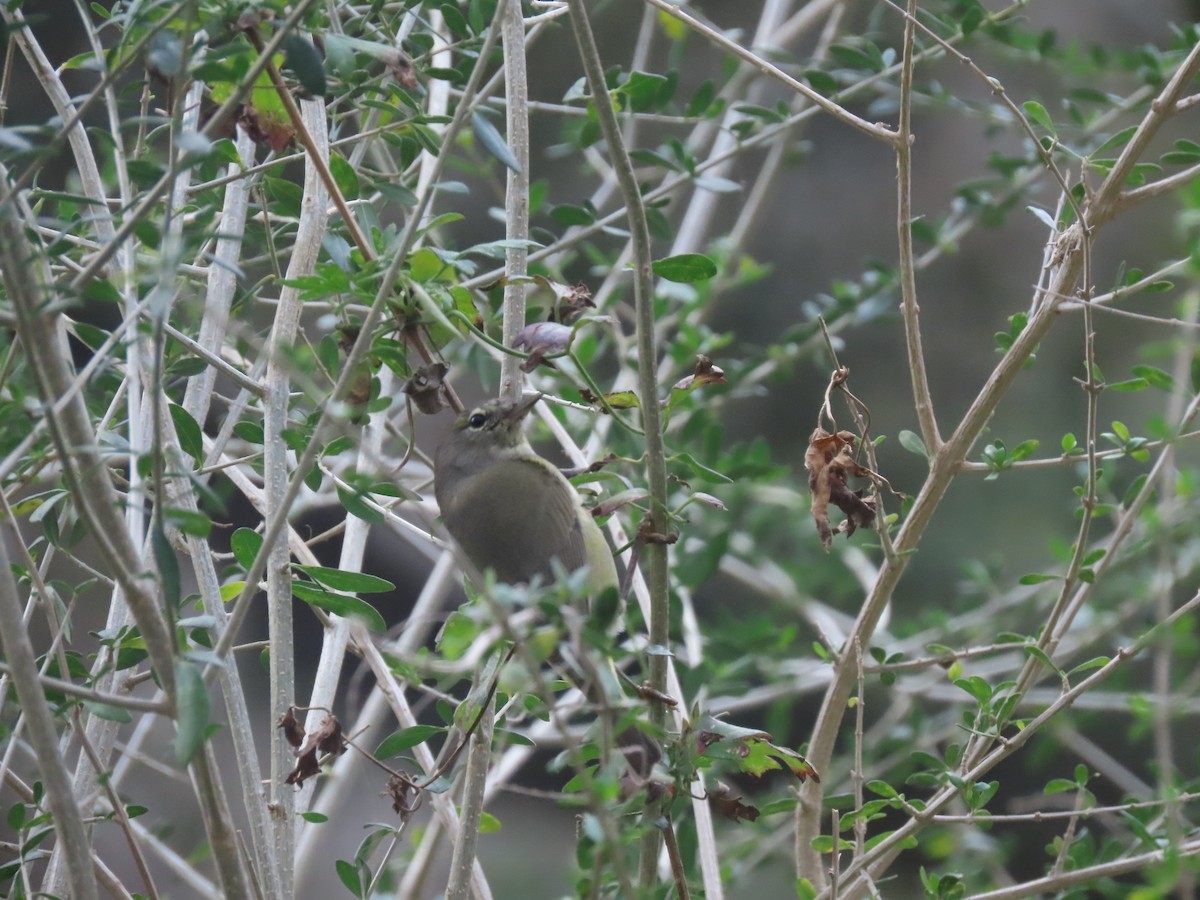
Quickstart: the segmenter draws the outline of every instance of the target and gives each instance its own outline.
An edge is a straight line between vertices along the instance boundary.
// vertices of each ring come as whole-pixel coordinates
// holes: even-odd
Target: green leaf
[[[1046,652],[1036,645],[1028,645],[1022,649],[1030,656],[1038,659],[1041,663],[1061,677],[1064,675],[1063,671],[1049,656]]]
[[[822,835],[815,838],[811,841],[811,847],[818,852],[826,854],[831,853],[833,849],[833,837],[829,835]],[[838,839],[838,849],[842,852],[855,849],[853,843],[844,839]]]
[[[560,225],[566,227],[591,225],[595,220],[595,215],[585,207],[568,204],[561,204],[554,207],[550,212],[551,218]]]
[[[191,415],[182,406],[172,403],[168,407],[171,418],[174,424],[180,445],[183,451],[199,464],[203,458],[203,443],[201,427]]]
[[[243,569],[249,569],[252,565],[263,544],[263,537],[251,529],[244,527],[237,529],[230,538],[231,549],[236,559]]]
[[[710,258],[701,254],[681,254],[654,261],[652,265],[654,274],[669,281],[680,283],[691,283],[711,278],[717,274],[717,266]]]
[[[685,115],[689,117],[698,117],[706,112],[715,98],[716,92],[714,83],[711,79],[703,82],[692,96],[685,109]]]
[[[1044,794],[1054,794],[1077,790],[1079,786],[1075,781],[1063,778],[1057,778],[1049,780],[1044,787]]]
[[[210,535],[212,527],[212,521],[207,515],[199,511],[175,507],[164,507],[163,516],[165,520],[185,534],[205,539]]]
[[[686,453],[680,453],[671,457],[669,461],[677,461],[687,466],[702,480],[710,483],[725,484],[733,484],[733,479],[718,471],[703,465],[690,454]]]
[[[1050,574],[1031,573],[1021,576],[1019,580],[1019,584],[1026,585],[1035,585],[1050,581],[1058,580],[1061,576]]]
[[[1040,103],[1032,100],[1024,102],[1023,107],[1026,114],[1031,121],[1041,126],[1053,135],[1055,131],[1054,126],[1051,118],[1045,107]]]
[[[416,725],[391,734],[378,745],[374,755],[379,759],[387,759],[424,742],[436,734],[445,732],[446,728],[424,725]]]
[[[357,597],[322,590],[300,582],[294,582],[291,588],[295,597],[313,606],[343,617],[352,617],[360,619],[373,631],[380,633],[386,631],[386,623],[381,615],[372,605]]]
[[[346,199],[358,199],[360,188],[358,174],[348,160],[335,151],[330,154],[329,165],[330,171],[336,185]]]
[[[821,70],[812,69],[807,70],[803,73],[804,77],[808,82],[811,87],[819,93],[826,95],[831,95],[837,93],[838,89],[838,82],[833,76]]]
[[[209,696],[200,668],[189,660],[177,660],[175,664],[176,706],[176,717],[177,733],[174,740],[176,759],[179,765],[185,767],[189,764],[205,740],[209,719]]]
[[[1026,459],[1032,456],[1037,450],[1040,444],[1038,440],[1034,439],[1030,439],[1022,442],[1012,449],[1010,453],[1010,458],[1014,461],[1018,461]]]
[[[317,566],[299,565],[295,567],[327,587],[339,591],[355,593],[379,593],[395,590],[395,585],[387,580],[367,574]]]
[[[358,868],[354,863],[339,858],[335,863],[335,870],[343,886],[354,896],[360,898],[365,896],[365,885]]]
[[[656,107],[663,91],[669,88],[669,82],[667,78],[661,75],[632,70],[629,74],[627,81],[614,92],[617,97],[624,96],[628,98],[629,109],[636,112],[644,112]]]
[[[1169,392],[1174,389],[1174,380],[1170,374],[1156,367],[1145,365],[1139,365],[1132,368],[1133,374],[1146,382],[1151,386]]]
[[[477,111],[472,113],[472,122],[473,130],[477,140],[497,159],[515,173],[521,173],[521,166],[504,138],[490,120]]]
[[[1090,659],[1072,668],[1066,675],[1073,676],[1077,674],[1107,665],[1110,661],[1109,657],[1099,656]]]
[[[174,609],[178,607],[181,595],[181,574],[177,556],[166,535],[160,518],[156,518],[152,527],[151,540],[155,563],[159,573],[164,599],[169,608]]]
[[[872,780],[865,787],[872,792],[882,797],[890,799],[895,799],[900,797],[899,793],[887,782],[880,780]]]
[[[84,701],[84,707],[98,718],[119,723],[129,723],[133,721],[132,715],[127,709],[107,704],[90,701]]]
[[[500,820],[493,815],[485,811],[481,814],[479,830],[481,834],[492,833],[500,831],[502,827]]]
[[[961,678],[955,681],[955,685],[969,694],[981,704],[987,703],[993,697],[993,688],[980,676],[974,675],[967,678]]]
[[[337,494],[342,505],[348,513],[371,524],[381,524],[384,520],[384,514],[366,502],[360,494],[351,489],[346,489],[340,484],[335,486]]]
[[[285,57],[285,65],[294,72],[306,92],[315,97],[324,97],[327,89],[323,60],[311,41],[297,34],[292,34],[284,41]]]
[[[900,430],[898,437],[900,445],[909,452],[922,457],[928,460],[928,451],[921,437],[914,432],[909,430]]]
[[[1113,151],[1126,145],[1131,137],[1137,132],[1137,126],[1130,126],[1109,138],[1092,152],[1093,157]]]
[[[1150,385],[1147,379],[1139,377],[1118,382],[1109,383],[1105,385],[1106,389],[1121,392],[1134,392],[1143,390]]]
[[[607,407],[616,410],[623,410],[640,408],[641,404],[636,392],[629,390],[624,390],[605,393],[603,397],[604,404],[595,404],[602,408]]]

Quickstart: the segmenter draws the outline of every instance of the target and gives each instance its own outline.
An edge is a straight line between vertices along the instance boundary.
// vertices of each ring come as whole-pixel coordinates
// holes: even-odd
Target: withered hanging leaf
[[[301,787],[306,779],[319,774],[320,769],[315,748],[299,757],[296,765],[285,778],[285,784],[294,784]]]
[[[390,73],[402,87],[409,91],[417,88],[418,82],[412,60],[408,55],[398,49],[385,57],[385,62]]]
[[[421,412],[428,415],[435,414],[449,405],[444,382],[449,367],[444,362],[436,362],[416,370],[405,383],[402,389],[405,394],[409,396]]]
[[[277,721],[277,726],[284,730],[286,741],[294,748],[298,748],[303,743],[305,736],[303,727],[295,715],[295,707],[289,707],[285,714]]]
[[[697,387],[709,384],[727,384],[724,371],[713,363],[709,357],[699,354],[692,374],[680,380],[673,386],[671,390],[689,391]]]
[[[530,356],[522,363],[521,369],[527,373],[544,364],[553,367],[546,359],[547,355],[563,353],[569,348],[574,330],[569,326],[554,322],[537,322],[525,326],[516,336],[513,341],[513,349],[526,351]]]
[[[661,402],[662,406],[668,408],[672,407],[683,398],[696,389],[706,385],[719,384],[727,384],[724,371],[713,363],[709,357],[699,354],[692,373],[676,382],[672,387],[666,399]]]
[[[809,473],[810,490],[812,495],[811,512],[823,545],[827,552],[831,549],[833,534],[844,531],[849,537],[858,527],[870,527],[874,520],[876,512],[874,497],[863,497],[863,490],[851,490],[846,483],[847,474],[870,478],[872,472],[856,462],[851,455],[857,438],[852,432],[842,431],[832,434],[819,427],[810,435],[810,443],[805,455],[805,466]],[[847,518],[835,528],[830,525],[827,508],[831,502],[841,510]]]
[[[375,385],[374,373],[370,362],[363,362],[357,368],[346,395],[346,402],[350,408],[348,418],[350,423],[359,426],[366,425],[369,419],[366,407],[372,398],[372,392]]]
[[[643,682],[635,688],[637,695],[643,699],[663,704],[671,708],[676,708],[679,702],[672,696],[654,689],[648,682]]]
[[[581,283],[572,286],[557,282],[541,274],[531,276],[533,281],[555,294],[556,302],[549,319],[565,324],[569,323],[588,309],[595,307],[590,289]]]
[[[275,152],[280,152],[289,146],[296,133],[289,120],[273,111],[260,110],[250,104],[242,106],[238,120],[249,136],[259,145],[265,145]]]
[[[296,752],[296,756],[302,756],[310,753],[315,755],[318,750],[336,756],[341,755],[345,750],[345,744],[340,723],[335,716],[328,715],[317,729],[306,737],[304,744]]]
[[[705,793],[713,810],[723,817],[736,821],[741,820],[754,821],[760,816],[760,811],[754,806],[742,802],[741,796],[734,796],[728,787],[722,783],[718,783],[715,790]]]
[[[421,795],[420,789],[410,776],[402,772],[397,772],[390,777],[387,784],[387,795],[391,797],[394,811],[401,816],[402,821],[406,822],[411,815],[419,808]]]
[[[294,714],[294,709],[290,709],[280,721],[279,725],[286,728],[289,743],[295,747],[297,743],[297,738],[303,738],[303,743],[295,752],[298,761],[295,767],[285,778],[285,783],[302,786],[305,779],[319,774],[320,766],[318,759],[318,751],[334,756],[338,756],[345,752],[346,744],[340,723],[334,715],[328,715],[314,732],[305,736],[302,729]]]

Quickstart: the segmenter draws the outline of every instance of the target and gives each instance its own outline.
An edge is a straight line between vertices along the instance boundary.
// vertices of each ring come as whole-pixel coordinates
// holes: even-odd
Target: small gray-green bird
[[[540,574],[546,582],[553,579],[552,560],[556,558],[568,572],[589,566],[589,585],[595,593],[617,584],[617,573],[611,552],[600,529],[570,483],[553,464],[536,453],[523,433],[523,419],[542,396],[537,395],[516,401],[491,400],[460,416],[435,455],[435,494],[446,528],[479,572],[492,569],[500,583],[527,583]]]

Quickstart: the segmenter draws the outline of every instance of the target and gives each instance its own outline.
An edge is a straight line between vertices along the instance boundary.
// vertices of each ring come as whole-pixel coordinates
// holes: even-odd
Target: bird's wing
[[[528,582],[538,573],[547,579],[552,577],[551,559],[556,557],[569,572],[587,563],[586,549],[579,518],[579,501],[571,485],[546,460],[513,458],[494,463],[488,470],[490,484],[505,484],[508,501],[500,505],[486,495],[478,484],[469,484],[455,494],[442,513],[451,531],[457,535],[468,557],[481,569],[492,568],[501,581],[513,583]]]

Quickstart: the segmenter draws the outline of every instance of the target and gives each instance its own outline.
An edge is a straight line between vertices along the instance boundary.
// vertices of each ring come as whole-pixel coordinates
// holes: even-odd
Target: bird
[[[445,527],[480,574],[492,569],[498,583],[527,584],[539,576],[545,584],[555,578],[554,559],[569,573],[588,566],[587,586],[592,596],[618,584],[617,570],[605,536],[571,484],[557,467],[535,452],[524,432],[523,420],[542,397],[541,393],[515,399],[490,400],[460,415],[434,455],[434,492]]]

